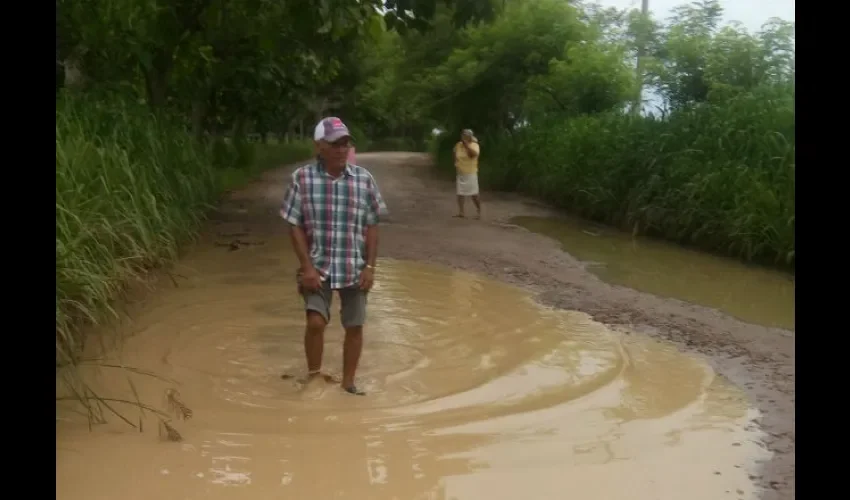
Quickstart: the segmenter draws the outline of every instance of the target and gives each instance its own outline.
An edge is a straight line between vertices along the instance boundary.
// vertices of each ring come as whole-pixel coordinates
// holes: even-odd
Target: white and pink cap
[[[344,137],[352,137],[346,125],[337,117],[325,117],[317,125],[314,131],[314,140],[319,141],[323,140],[329,142],[334,142]]]

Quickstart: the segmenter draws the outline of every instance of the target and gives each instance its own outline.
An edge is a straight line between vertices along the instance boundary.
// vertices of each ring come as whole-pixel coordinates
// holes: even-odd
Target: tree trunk
[[[191,118],[193,135],[199,140],[202,138],[205,131],[205,125],[209,100],[203,97],[198,97],[193,100],[192,105],[192,114]]]
[[[238,116],[234,121],[231,131],[231,136],[234,142],[238,139],[238,140],[242,140],[244,138],[247,121],[244,117]]]
[[[174,50],[158,49],[154,55],[152,65],[144,71],[145,81],[149,105],[154,109],[158,109],[166,105],[168,86],[173,65],[171,54]]]

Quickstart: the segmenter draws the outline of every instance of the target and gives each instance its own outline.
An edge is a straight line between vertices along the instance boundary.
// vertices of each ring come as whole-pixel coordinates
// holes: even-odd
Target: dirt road
[[[481,472],[468,485],[456,478],[451,489],[415,498],[479,498],[464,494],[498,482],[503,495],[536,477],[539,484],[559,477],[595,483],[583,498],[645,498],[624,485],[659,474],[646,498],[717,498],[743,498],[753,484],[764,489],[756,495],[765,500],[794,499],[794,332],[746,324],[712,310],[603,283],[551,240],[505,223],[513,215],[548,215],[547,209],[516,196],[484,194],[484,217],[482,221],[452,219],[455,208],[452,184],[433,177],[425,155],[401,153],[358,154],[358,163],[372,170],[387,201],[391,216],[380,232],[380,255],[390,263],[380,265],[373,317],[382,348],[366,346],[363,377],[377,389],[360,416],[335,396],[321,396],[327,388],[307,388],[313,403],[333,413],[325,422],[374,422],[362,429],[367,448],[387,446],[387,455],[368,458],[369,484],[389,487],[384,494],[359,496],[356,486],[314,498],[414,498],[411,492],[428,490],[396,479],[391,458],[413,469],[412,477],[459,478],[461,473],[448,465],[482,444],[468,435],[464,445],[429,442],[423,434],[407,435],[404,454],[375,433],[374,423],[388,417],[369,412],[388,407],[403,415],[427,415],[429,429],[529,416],[516,428],[530,444],[480,456],[477,463],[521,469],[516,454],[534,455],[547,464],[509,484],[505,474]],[[202,311],[210,324],[221,324],[240,313],[235,309],[259,282],[270,285],[264,293],[273,293],[291,280],[291,269],[281,269],[273,256],[288,245],[276,212],[290,169],[280,169],[228,197],[199,244],[200,252],[192,262],[193,269],[222,269],[215,283],[197,274],[194,291],[177,292],[144,305],[137,319],[136,330],[151,330],[143,344],[149,347],[177,332],[184,337],[148,358],[183,367],[170,374],[190,380],[183,394],[191,401],[191,389],[223,392],[225,381],[266,380],[249,391],[234,392],[247,407],[279,407],[277,365],[252,374],[209,371],[217,364],[259,367],[257,345],[213,349],[216,339],[207,339],[208,352],[188,347],[189,331],[206,328],[198,323],[175,324],[176,310],[186,319],[203,299],[217,304]],[[620,410],[599,413],[614,430],[591,447],[588,435],[559,438],[574,444],[569,460],[580,465],[582,455],[604,454],[611,456],[587,461],[609,469],[583,469],[573,477],[555,457],[562,449],[531,443],[533,435],[555,432],[553,424],[543,424],[542,413],[574,401],[571,412],[595,399],[623,399],[613,390],[618,380],[635,392],[631,403],[618,402]],[[693,403],[720,407],[734,397],[734,385],[747,396],[735,415],[752,415],[747,430],[761,430],[758,447],[728,427],[726,437],[702,438],[687,432],[681,413]],[[582,368],[554,332],[559,328],[574,331],[573,352],[585,350],[598,368],[584,381],[557,379],[561,390],[544,389],[551,366]],[[80,486],[95,466],[66,462],[57,458],[57,481],[78,492],[57,498],[96,498],[98,493]],[[246,301],[244,309],[265,310],[279,322],[261,328],[299,330],[298,306],[293,301],[284,314],[268,296],[261,305]],[[98,450],[109,464],[109,437],[91,438],[69,426],[64,444]],[[283,353],[269,332],[263,348],[301,370],[297,333]],[[496,281],[518,285],[544,305],[587,315],[532,310],[512,288],[503,288]],[[228,410],[211,404],[194,410],[197,416],[219,412],[202,426],[223,430]],[[355,444],[327,437],[326,458],[333,471],[345,466],[333,455]],[[562,415],[559,420],[575,418],[570,433],[590,432],[603,421]],[[435,267],[407,267],[405,261],[420,261],[474,273],[446,274]],[[562,498],[558,493],[523,488],[515,492],[529,498]],[[533,353],[547,345],[561,361],[544,361]],[[230,299],[214,298],[216,282],[230,287]],[[269,417],[262,432],[279,436],[278,421]],[[441,454],[456,457],[423,465],[420,456]],[[536,382],[507,374],[517,366],[526,378],[540,371]],[[348,484],[349,474],[331,475],[328,481]],[[291,424],[312,414],[305,410],[288,418]],[[394,431],[413,425],[408,420],[392,422]],[[237,348],[244,357],[215,358]],[[489,336],[489,341],[477,344],[463,337]],[[246,319],[233,320],[233,332],[245,326]],[[409,340],[434,334],[431,344]],[[291,484],[294,472],[285,473],[280,484]],[[681,398],[663,411],[661,400]],[[316,420],[300,434],[319,431]],[[336,348],[328,347],[325,354],[334,362]],[[746,455],[734,454],[751,445],[755,451]],[[472,392],[484,406],[472,408]],[[218,484],[237,472],[229,467]],[[516,392],[524,392],[522,402],[512,402]],[[664,349],[671,344],[689,356]],[[700,409],[707,423],[715,417]],[[642,338],[663,340],[650,346]],[[210,446],[211,440],[185,446]],[[182,488],[180,498],[195,498]],[[476,370],[461,362],[474,359]],[[603,333],[600,322],[616,333]],[[746,456],[760,462],[753,469]],[[663,446],[645,436],[657,435]],[[763,445],[772,453],[755,453]],[[301,445],[293,438],[284,447]],[[666,423],[651,431],[653,421]],[[745,413],[750,405],[760,413]]]

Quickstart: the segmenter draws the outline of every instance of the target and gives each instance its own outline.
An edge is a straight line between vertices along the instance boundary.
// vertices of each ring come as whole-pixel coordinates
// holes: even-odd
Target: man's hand
[[[374,280],[374,269],[367,267],[361,271],[359,286],[362,291],[368,291],[372,288]]]
[[[307,291],[312,292],[319,290],[321,287],[321,278],[318,272],[314,267],[311,266],[303,270],[301,277],[301,282],[300,284],[303,289]]]
[[[462,142],[462,145],[465,151],[468,158],[474,158],[477,154],[472,148],[471,146],[473,143],[472,139],[464,138]]]

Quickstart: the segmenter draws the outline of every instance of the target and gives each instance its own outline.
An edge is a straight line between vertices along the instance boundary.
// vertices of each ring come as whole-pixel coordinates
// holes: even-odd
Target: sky
[[[759,30],[764,22],[773,17],[777,17],[787,21],[795,21],[795,0],[722,0],[720,3],[724,10],[723,22],[737,21],[741,22],[747,30],[753,32]],[[655,18],[661,21],[666,20],[671,14],[671,8],[690,2],[687,0],[649,0],[649,8]],[[641,0],[595,0],[595,3],[608,7],[641,9]]]

